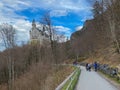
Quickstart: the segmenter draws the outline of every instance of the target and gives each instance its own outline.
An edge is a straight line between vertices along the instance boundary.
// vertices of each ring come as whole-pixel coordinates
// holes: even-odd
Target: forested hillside
[[[120,58],[120,16],[120,2],[119,0],[115,0],[115,2],[113,2],[111,1],[112,4],[110,4],[106,1],[102,0],[105,2],[95,2],[93,6],[93,10],[94,18],[91,20],[87,20],[84,25],[82,29],[72,34],[71,39],[72,44],[75,52],[80,56],[93,57],[99,57],[96,59],[101,59],[103,63],[103,61],[104,61],[108,62],[110,59],[110,62],[114,62],[114,64],[118,62],[119,62]]]

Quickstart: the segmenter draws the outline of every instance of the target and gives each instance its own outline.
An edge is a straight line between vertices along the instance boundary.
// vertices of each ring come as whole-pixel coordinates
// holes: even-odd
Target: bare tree
[[[12,25],[4,24],[3,23],[0,27],[1,27],[0,30],[0,34],[3,42],[6,49],[7,51],[8,49],[7,53],[8,65],[9,75],[8,86],[9,84],[8,88],[9,90],[13,90],[14,76],[14,63],[13,54],[13,50],[12,50],[15,46],[16,45],[15,42],[15,30]]]
[[[52,28],[52,23],[50,15],[50,13],[46,13],[43,17],[41,22],[43,25],[44,30],[46,27],[47,32],[48,30],[50,42],[51,43],[51,47],[53,50],[54,45],[53,44],[54,36],[53,32],[54,34],[53,26]]]
[[[102,15],[102,7],[100,2],[96,0],[93,6],[93,11],[92,9],[94,16],[94,17],[98,17],[101,13]]]
[[[42,20],[43,21],[41,21],[44,26],[42,27],[46,28],[47,33],[48,31],[49,36],[50,44],[52,51],[53,59],[56,60],[52,62],[55,62],[57,64],[58,59],[57,61],[58,57],[57,56],[57,42],[55,40],[55,31],[52,25],[52,21],[50,15],[50,13],[46,13],[43,17]]]
[[[119,54],[120,52],[120,45],[117,38],[115,31],[116,31],[116,24],[117,26],[116,15],[118,13],[115,13],[115,7],[114,9],[115,3],[119,3],[119,1],[115,0],[107,0],[106,2],[105,0],[105,5],[107,9],[107,13],[106,16],[110,29],[113,42]],[[118,8],[120,8],[119,6]]]
[[[119,4],[119,1],[117,0],[99,0],[95,2],[93,6],[93,11],[94,17],[97,17],[97,21],[95,22],[99,25],[95,26],[98,27],[96,26],[100,27],[102,33],[102,30],[104,33],[105,29],[104,25],[108,26],[106,25],[108,24],[110,29],[111,30],[107,31],[111,33],[110,37],[111,37],[114,44],[119,54],[120,52],[120,46],[119,42],[117,38],[116,31],[117,28],[116,28],[118,21],[116,21],[117,16],[118,18],[116,11],[115,13],[116,9],[120,8],[120,7],[114,8],[116,7],[116,3]],[[118,4],[117,6],[119,6]],[[117,11],[118,13],[118,10]]]

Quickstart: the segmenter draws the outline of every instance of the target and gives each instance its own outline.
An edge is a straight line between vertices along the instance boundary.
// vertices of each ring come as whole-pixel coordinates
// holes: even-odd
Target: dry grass
[[[68,76],[74,69],[73,67],[67,66],[60,66],[56,68],[48,64],[37,63],[39,64],[35,64],[31,66],[30,70],[23,75],[16,79],[14,83],[14,90],[53,90]],[[0,90],[7,90],[7,85],[1,85],[0,88]]]
[[[87,62],[92,63],[96,61],[102,64],[108,64],[112,67],[120,67],[120,54],[116,53],[113,47],[111,46],[108,47],[103,49],[98,50],[99,54],[98,52],[94,57],[91,57],[85,60],[85,62]]]
[[[46,80],[46,85],[45,90],[55,90],[56,87],[62,82],[73,72],[74,68],[70,66],[58,66],[60,67],[56,67],[56,69],[60,69],[59,70],[55,70],[55,67],[54,66],[54,71],[52,75],[49,76]]]

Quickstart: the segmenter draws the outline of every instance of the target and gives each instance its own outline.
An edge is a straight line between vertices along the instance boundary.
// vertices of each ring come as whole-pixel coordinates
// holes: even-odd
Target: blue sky
[[[8,23],[13,25],[16,29],[18,33],[18,41],[28,41],[29,39],[29,32],[31,28],[31,22],[34,18],[35,19],[38,21],[39,21],[41,16],[48,12],[50,13],[53,24],[53,26],[57,27],[57,32],[61,33],[59,34],[64,34],[65,36],[70,37],[71,33],[76,32],[74,31],[81,29],[86,19],[90,19],[92,18],[91,5],[91,0],[0,0],[0,18],[1,16],[0,24],[3,23]]]

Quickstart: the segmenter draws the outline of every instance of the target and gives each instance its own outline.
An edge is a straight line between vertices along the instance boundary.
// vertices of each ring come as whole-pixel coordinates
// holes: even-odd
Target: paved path
[[[119,90],[117,89],[107,81],[100,76],[100,75],[93,71],[89,72],[90,71],[85,71],[87,70],[83,67],[81,67],[81,74],[77,85],[75,90]]]

